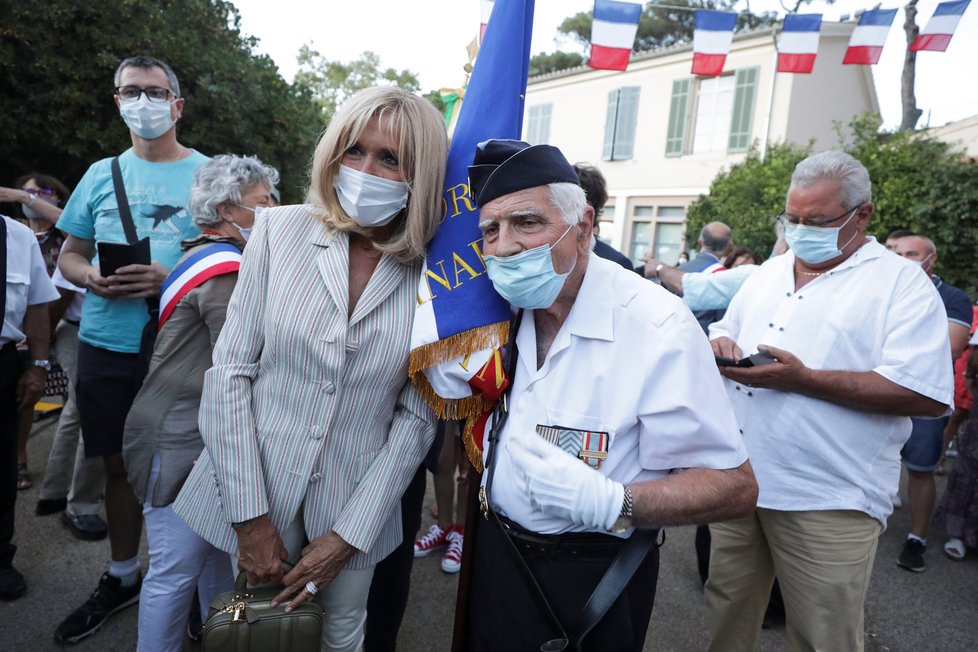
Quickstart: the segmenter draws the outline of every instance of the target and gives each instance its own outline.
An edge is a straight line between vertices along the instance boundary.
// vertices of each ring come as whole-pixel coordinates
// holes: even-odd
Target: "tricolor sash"
[[[186,257],[178,263],[163,283],[161,290],[159,322],[158,329],[162,329],[164,324],[182,298],[189,292],[215,276],[239,271],[242,256],[240,250],[233,245],[225,243],[214,243]]]

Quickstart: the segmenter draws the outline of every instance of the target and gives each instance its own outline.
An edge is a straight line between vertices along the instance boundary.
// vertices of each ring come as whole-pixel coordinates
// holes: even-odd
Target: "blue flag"
[[[479,213],[470,194],[467,169],[473,159],[477,144],[489,139],[517,139],[521,137],[532,28],[533,0],[496,0],[464,97],[448,155],[441,227],[430,243],[419,288],[419,303],[412,336],[411,373],[422,393],[441,416],[468,416],[489,404],[472,379],[491,359],[493,351],[505,342],[510,314],[508,303],[498,296],[489,280],[482,256],[482,235],[478,225]]]

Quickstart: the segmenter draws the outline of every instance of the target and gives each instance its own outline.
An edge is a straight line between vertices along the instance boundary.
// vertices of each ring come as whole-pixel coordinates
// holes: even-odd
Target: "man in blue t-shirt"
[[[104,458],[107,475],[105,501],[112,560],[93,595],[58,626],[54,636],[60,643],[74,643],[95,632],[111,614],[138,601],[142,576],[137,558],[142,526],[142,509],[128,483],[121,453],[125,420],[141,381],[139,358],[141,335],[150,318],[149,303],[158,299],[161,284],[181,255],[180,242],[198,232],[186,207],[194,171],[209,159],[176,141],[176,125],[184,107],[176,75],[166,63],[145,56],[122,60],[114,76],[115,102],[130,132],[133,147],[118,156],[123,184],[138,239],[149,238],[151,264],[126,264],[107,274],[101,274],[96,243],[127,243],[112,176],[111,158],[95,162],[84,175],[58,221],[57,228],[68,235],[58,264],[67,280],[88,290],[80,324],[76,387],[76,395],[86,456]]]
[[[934,476],[944,449],[944,432],[949,419],[945,416],[937,419],[913,418],[913,428],[909,439],[901,451],[902,460],[908,472],[908,489],[911,518],[910,531],[897,562],[900,567],[910,571],[919,572],[925,569],[926,532],[936,500],[936,486]],[[893,252],[919,264],[924,272],[933,280],[943,302],[947,315],[951,347],[949,365],[961,355],[968,343],[973,314],[970,299],[964,291],[943,282],[932,270],[938,258],[935,244],[929,238],[909,234],[896,240]]]

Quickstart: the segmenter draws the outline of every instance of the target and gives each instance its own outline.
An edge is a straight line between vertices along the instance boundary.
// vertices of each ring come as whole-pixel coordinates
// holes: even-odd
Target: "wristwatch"
[[[52,365],[49,360],[32,360],[32,366],[38,367],[42,369],[47,373],[51,372]]]
[[[659,263],[655,268],[655,272],[657,278],[660,272],[664,267],[664,263]]]
[[[623,501],[620,513],[610,531],[613,533],[621,533],[633,527],[632,519],[633,513],[633,497],[629,486],[625,484]]]

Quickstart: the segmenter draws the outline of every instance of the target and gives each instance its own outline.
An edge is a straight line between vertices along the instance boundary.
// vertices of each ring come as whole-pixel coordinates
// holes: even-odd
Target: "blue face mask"
[[[839,227],[816,227],[798,224],[784,220],[785,238],[791,251],[804,262],[811,264],[819,264],[825,262],[841,255],[843,249],[857,237],[858,231],[840,248],[838,242],[840,231],[847,225],[858,208],[858,205],[850,214],[848,219]]]
[[[553,304],[571,270],[560,275],[554,270],[551,250],[574,226],[570,226],[553,245],[547,244],[541,245],[512,256],[502,257],[484,255],[488,275],[497,292],[512,305],[526,309],[547,309]]]

